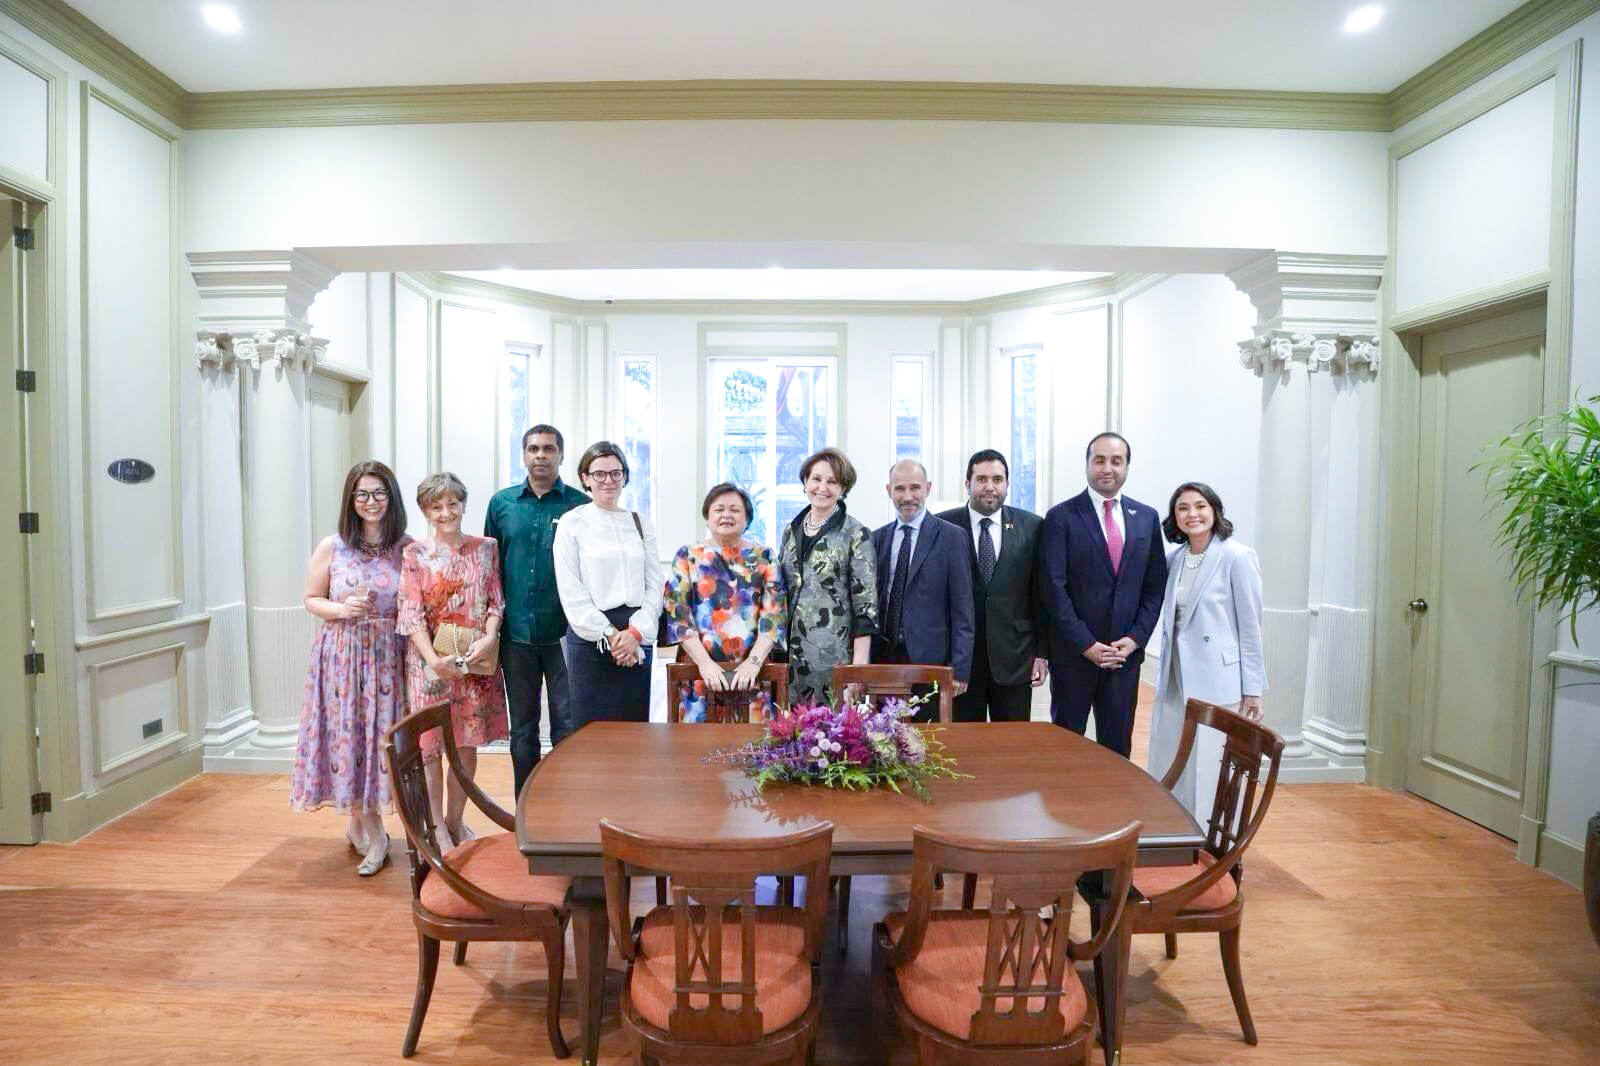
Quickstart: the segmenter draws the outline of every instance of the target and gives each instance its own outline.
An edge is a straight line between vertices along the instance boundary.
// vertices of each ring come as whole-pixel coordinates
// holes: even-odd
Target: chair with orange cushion
[[[554,1056],[565,1059],[570,1052],[559,1027],[569,878],[532,876],[516,844],[514,819],[461,772],[447,701],[426,707],[395,724],[385,735],[386,762],[396,806],[407,839],[412,895],[412,912],[419,943],[419,968],[413,1007],[401,1055],[413,1056],[432,994],[441,940],[455,942],[454,964],[463,965],[469,940],[541,942],[547,961],[546,1027]],[[450,772],[474,804],[504,832],[463,842],[442,854],[438,851],[419,741],[431,729],[441,729]]]
[[[826,822],[799,833],[778,837],[716,841],[645,836],[604,820],[600,822],[608,920],[627,967],[619,1009],[636,1065],[656,1060],[719,1064],[790,1063],[799,1066],[807,1062],[816,1037],[821,998],[817,966],[826,894],[806,892],[805,908],[755,905],[755,880],[761,874],[802,875],[811,883],[826,884],[834,826]],[[630,913],[629,870],[667,874],[673,901],[634,921]]]
[[[1126,899],[1135,862],[1140,824],[1136,822],[1094,839],[991,841],[953,837],[916,826],[909,911],[890,914],[874,928],[875,1014],[887,1020],[890,1008],[915,1045],[919,1064],[973,1063],[998,1066],[1089,1063],[1098,1019],[1073,963],[1094,960],[1119,932],[1124,916],[1116,906],[1090,941],[1071,940],[1070,919],[1076,885],[1085,874],[1102,873],[1109,881],[1113,899]],[[933,910],[934,876],[938,871],[981,874],[994,878],[989,909]]]
[[[680,653],[680,661],[667,665],[667,722],[675,723],[681,722],[678,696],[683,685],[700,685],[707,704],[706,723],[746,723],[751,721],[750,692],[730,690],[704,692],[698,665]],[[758,686],[765,685],[770,692],[772,707],[785,708],[788,702],[788,666],[784,663],[769,663],[762,666],[757,676]]]
[[[1243,855],[1262,824],[1275,791],[1284,745],[1281,737],[1263,725],[1224,708],[1192,698],[1186,704],[1185,719],[1177,753],[1162,783],[1171,790],[1191,756],[1198,727],[1204,724],[1225,734],[1220,774],[1207,827],[1206,843],[1196,863],[1188,866],[1140,868],[1133,877],[1137,896],[1129,905],[1134,934],[1164,933],[1168,958],[1177,957],[1177,933],[1218,932],[1226,979],[1246,1043],[1256,1045],[1257,1037],[1246,999],[1240,964],[1240,941],[1244,897],[1240,889],[1243,872]]]

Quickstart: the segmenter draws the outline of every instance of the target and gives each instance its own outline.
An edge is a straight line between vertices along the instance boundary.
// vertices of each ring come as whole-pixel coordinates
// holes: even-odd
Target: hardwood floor
[[[199,777],[74,845],[0,849],[0,1063],[298,1063],[398,1061],[416,969],[406,878],[398,861],[373,879],[358,879],[341,838],[345,821],[331,811],[305,814],[289,811],[285,776]],[[1233,1063],[1249,1064],[1502,1063],[1576,1064],[1600,1062],[1600,955],[1589,936],[1578,891],[1515,861],[1510,843],[1413,797],[1352,785],[1284,786],[1248,862],[1244,973],[1261,1045],[1242,1044],[1213,937],[1182,937],[1177,960],[1165,960],[1159,938],[1136,938],[1124,1061],[1130,1064]],[[543,956],[534,946],[478,944],[462,969],[443,963],[416,1061],[463,1063],[553,1062],[543,1035]],[[865,983],[870,922],[906,898],[904,880],[857,877],[849,956],[831,956],[820,1063],[871,1063]],[[481,777],[496,796],[510,792],[509,759],[485,754]],[[606,1025],[601,1061],[625,1061],[615,1017]],[[570,969],[565,1031],[577,1032]]]

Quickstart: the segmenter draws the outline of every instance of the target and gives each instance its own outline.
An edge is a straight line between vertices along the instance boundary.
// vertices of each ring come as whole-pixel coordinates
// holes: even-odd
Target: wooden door
[[[20,203],[0,195],[0,358],[0,389],[4,389],[4,417],[0,419],[0,554],[0,586],[9,591],[0,598],[0,710],[0,843],[33,843],[39,838],[40,820],[30,809],[38,772],[34,720],[36,678],[25,675],[25,657],[30,650],[28,541],[13,516],[28,510],[24,486],[25,436],[30,395],[16,389],[17,370],[24,368],[25,306],[21,257],[29,253],[17,250],[14,231],[23,221]]]
[[[1516,838],[1522,809],[1532,666],[1533,610],[1513,587],[1506,558],[1495,543],[1498,511],[1487,502],[1483,472],[1472,468],[1485,457],[1484,447],[1540,411],[1545,312],[1542,304],[1425,336],[1422,341],[1421,413],[1418,485],[1418,552],[1412,616],[1420,669],[1414,670],[1407,789],[1508,837]]]

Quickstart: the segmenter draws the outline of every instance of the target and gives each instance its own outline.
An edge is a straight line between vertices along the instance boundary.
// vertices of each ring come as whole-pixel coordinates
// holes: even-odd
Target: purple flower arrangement
[[[922,697],[910,702],[891,696],[875,709],[868,705],[798,705],[767,718],[763,737],[740,747],[710,752],[706,760],[738,766],[755,779],[758,791],[773,783],[819,784],[827,787],[863,790],[882,787],[911,792],[926,801],[931,800],[925,784],[932,779],[961,777],[937,736],[939,729],[914,725],[909,721]]]

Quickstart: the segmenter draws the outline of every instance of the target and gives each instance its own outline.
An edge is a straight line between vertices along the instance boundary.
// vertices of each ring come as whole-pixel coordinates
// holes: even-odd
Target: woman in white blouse
[[[648,518],[620,507],[619,500],[630,474],[624,452],[614,443],[600,440],[585,451],[578,464],[579,482],[594,500],[559,517],[552,547],[558,593],[568,624],[564,648],[571,694],[574,730],[594,721],[649,721],[652,652],[663,602],[664,576],[659,557],[656,534]]]
[[[1168,539],[1179,545],[1169,556],[1168,582],[1161,617],[1162,650],[1148,766],[1158,778],[1167,772],[1176,754],[1183,727],[1186,700],[1194,697],[1259,720],[1266,683],[1261,633],[1262,601],[1260,567],[1253,549],[1232,539],[1233,528],[1215,491],[1203,483],[1187,482],[1173,493],[1163,528]],[[1201,725],[1185,770],[1174,788],[1174,795],[1203,821],[1211,814],[1221,761],[1223,737],[1217,730]]]

